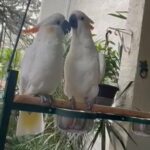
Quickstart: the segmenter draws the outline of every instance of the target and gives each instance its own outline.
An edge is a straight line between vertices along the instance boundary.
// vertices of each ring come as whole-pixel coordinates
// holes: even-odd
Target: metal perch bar
[[[81,102],[76,103],[76,107],[75,110],[70,110],[70,107],[71,105],[69,100],[54,100],[51,106],[47,104],[42,104],[39,97],[35,97],[27,95],[16,95],[15,97],[14,104],[15,106],[15,102],[17,104],[23,103],[21,104],[28,104],[33,106],[33,104],[43,106],[48,108],[69,109],[64,111],[69,111],[69,113],[73,111],[77,111],[78,112],[91,114],[95,115],[95,118],[98,117],[97,115],[103,116],[102,115],[106,116],[106,119],[118,120],[125,121],[131,121],[139,123],[143,123],[150,124],[150,113],[144,112],[136,111],[125,109],[112,107],[95,104],[94,104],[92,109],[91,111],[87,111],[87,107],[85,103],[81,103]],[[115,119],[111,119],[113,118],[111,117],[118,117]],[[121,117],[121,119],[117,119],[119,117]],[[56,113],[57,114],[56,112],[52,112],[52,113]],[[75,115],[74,117],[76,117]],[[94,120],[94,117],[93,118]]]

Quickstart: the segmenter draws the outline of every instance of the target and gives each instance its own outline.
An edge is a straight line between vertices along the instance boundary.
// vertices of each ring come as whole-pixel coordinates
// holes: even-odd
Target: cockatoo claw
[[[69,99],[71,103],[71,108],[74,109],[75,109],[76,105],[75,98],[73,97]]]
[[[93,104],[89,103],[87,103],[87,110],[92,110]]]
[[[87,110],[91,111],[93,107],[94,102],[95,104],[95,99],[89,100],[87,97],[85,100],[87,106]]]
[[[41,102],[42,103],[52,105],[52,104],[54,100],[52,96],[47,94],[42,94],[44,95],[39,95]]]

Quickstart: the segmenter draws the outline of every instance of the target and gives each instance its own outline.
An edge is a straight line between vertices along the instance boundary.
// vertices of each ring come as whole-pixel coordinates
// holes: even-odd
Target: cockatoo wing
[[[34,113],[24,112],[20,111],[19,114],[17,125],[16,134],[18,136],[20,136],[28,134],[37,134],[44,131],[44,127],[43,114],[39,113]],[[20,72],[20,94],[25,94],[28,88],[28,87],[30,80],[30,73],[32,72],[33,68],[33,64],[36,56],[36,52],[35,43],[33,43],[30,47],[26,49],[23,60],[22,61]]]
[[[24,92],[25,92],[29,81],[30,73],[31,72],[33,67],[32,68],[33,64],[33,61],[34,63],[36,53],[35,44],[33,44],[25,50],[25,53],[21,64],[20,73],[20,77],[19,86],[20,94],[24,94]]]
[[[95,45],[92,39],[92,35],[90,31],[93,27],[93,25],[92,27],[93,21],[81,11],[74,11],[71,16],[70,15],[69,21],[73,29],[73,33],[71,43],[70,49],[65,61],[64,73],[65,83],[64,88],[64,92],[69,99],[73,97],[74,98],[76,102],[81,101],[86,103],[88,107],[86,109],[90,109],[95,100],[94,100],[98,93],[99,89],[98,85],[100,80],[99,61],[99,59],[98,54],[96,50]],[[75,117],[71,118],[63,117],[58,115],[57,122],[60,129],[70,132],[77,133],[84,133],[90,131],[93,126],[93,122],[95,121],[88,119],[80,119]]]

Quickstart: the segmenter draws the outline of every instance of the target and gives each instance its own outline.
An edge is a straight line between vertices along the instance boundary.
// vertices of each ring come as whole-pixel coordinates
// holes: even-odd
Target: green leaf
[[[88,148],[88,150],[92,150],[93,147],[97,139],[99,134],[100,134],[103,127],[103,122],[101,120],[100,123],[94,136],[93,139],[90,144]]]
[[[128,14],[128,11],[116,11],[116,13],[127,14]]]
[[[106,129],[111,143],[113,146],[113,140],[111,135],[111,131],[110,131],[108,126],[110,126],[110,124],[108,120],[106,124]]]
[[[120,13],[114,14],[116,13],[109,13],[108,15],[118,18],[126,20],[128,18]]]
[[[115,121],[114,123],[118,125],[119,127],[123,129],[124,133],[125,132],[135,145],[137,145],[136,141],[135,141],[128,131],[127,131],[125,127],[119,123]]]
[[[120,143],[124,150],[126,150],[126,147],[124,143],[121,135],[120,135],[119,131],[118,131],[111,125],[112,126],[107,126],[109,129]]]
[[[105,122],[106,121],[102,120],[103,123],[101,135],[101,149],[104,150],[106,149],[106,137],[105,126]]]

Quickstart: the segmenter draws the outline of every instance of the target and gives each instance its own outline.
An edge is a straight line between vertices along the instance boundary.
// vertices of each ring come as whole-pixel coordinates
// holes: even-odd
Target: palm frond
[[[92,150],[93,147],[98,137],[98,136],[100,133],[103,127],[103,122],[101,121],[100,120],[99,125],[96,132],[95,133],[95,134],[88,148],[88,150]]]
[[[127,130],[124,126],[117,122],[113,122],[116,124],[125,132],[135,145],[137,145],[137,143],[136,142]]]
[[[105,124],[105,120],[102,120],[103,124],[101,135],[101,149],[104,150],[106,149],[106,135]]]
[[[124,150],[126,150],[126,147],[123,141],[123,139],[119,132],[120,131],[118,131],[110,124],[106,127],[108,128],[111,133],[112,131],[112,133],[120,143]]]

